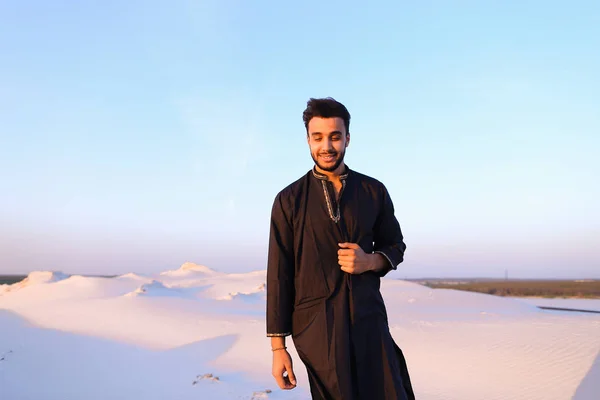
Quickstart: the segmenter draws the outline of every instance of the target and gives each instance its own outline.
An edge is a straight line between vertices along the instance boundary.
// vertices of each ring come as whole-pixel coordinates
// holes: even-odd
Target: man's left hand
[[[375,269],[374,256],[373,254],[366,254],[358,244],[354,243],[339,243],[340,248],[338,251],[338,262],[344,272],[352,274],[360,274]]]

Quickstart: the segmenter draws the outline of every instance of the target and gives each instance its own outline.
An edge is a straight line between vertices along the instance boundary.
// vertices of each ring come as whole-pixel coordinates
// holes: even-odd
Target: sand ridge
[[[290,340],[289,349],[294,359],[299,386],[291,392],[278,390],[270,374],[271,354],[265,332],[265,271],[229,274],[187,262],[181,268],[147,276],[131,272],[115,278],[72,276],[49,271],[31,273],[26,281],[6,287],[0,294],[0,354],[5,358],[0,363],[0,385],[8,394],[22,398],[38,398],[41,389],[28,384],[32,372],[44,385],[44,399],[102,398],[126,398],[143,393],[145,398],[159,399],[171,392],[179,398],[305,399],[309,397],[306,375]],[[417,398],[427,400],[515,399],[532,400],[571,399],[577,391],[579,400],[600,387],[594,378],[600,346],[600,316],[548,312],[521,300],[445,289],[432,289],[406,281],[383,279],[382,290],[388,310],[391,332],[407,357]],[[95,376],[103,376],[103,385],[92,385]],[[73,385],[73,376],[82,384]]]

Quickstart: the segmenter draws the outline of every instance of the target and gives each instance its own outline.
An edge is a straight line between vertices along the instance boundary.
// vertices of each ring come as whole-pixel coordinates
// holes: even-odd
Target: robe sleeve
[[[292,317],[294,298],[294,258],[293,229],[290,216],[292,210],[283,200],[283,194],[279,193],[276,197],[272,208],[268,251],[267,274],[267,312],[266,319],[267,337],[280,336],[284,337],[292,334]]]
[[[381,277],[385,276],[391,269],[395,270],[399,264],[403,261],[406,247],[400,226],[395,214],[393,203],[387,189],[382,184],[382,203],[379,214],[376,221],[374,233],[374,253],[382,254],[387,260],[389,264],[386,268],[376,273]]]

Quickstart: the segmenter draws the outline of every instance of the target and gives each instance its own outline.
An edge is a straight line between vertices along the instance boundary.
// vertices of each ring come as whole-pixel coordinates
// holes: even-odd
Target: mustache
[[[322,152],[318,154],[320,155],[336,155],[339,153],[334,151],[332,152]]]

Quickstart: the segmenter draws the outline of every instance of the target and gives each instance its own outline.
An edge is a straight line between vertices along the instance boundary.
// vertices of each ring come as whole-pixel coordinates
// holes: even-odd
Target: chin
[[[320,162],[317,163],[317,165],[320,169],[324,171],[331,172],[335,171],[342,163],[343,159],[339,159],[327,164],[324,164]]]
[[[321,164],[317,164],[318,167],[323,171],[329,172],[333,172],[335,170],[335,166],[324,166]]]

